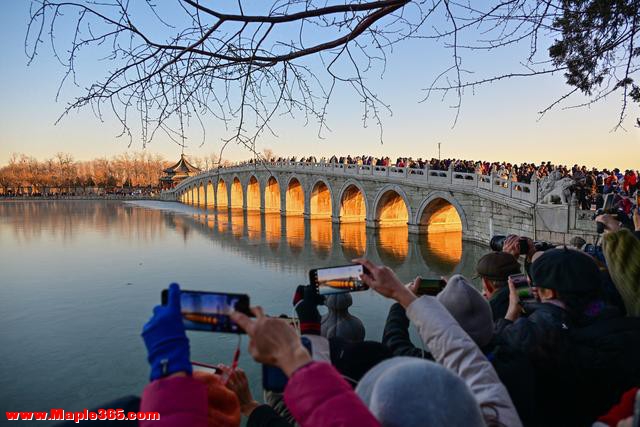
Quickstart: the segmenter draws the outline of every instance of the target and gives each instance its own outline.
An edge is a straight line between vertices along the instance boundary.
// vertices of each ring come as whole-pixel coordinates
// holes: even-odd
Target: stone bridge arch
[[[273,175],[269,175],[266,180],[263,190],[262,194],[263,200],[262,204],[264,212],[267,213],[275,212],[280,213],[282,208],[281,206],[282,194],[280,181],[277,177]]]
[[[332,217],[333,203],[333,191],[331,186],[326,179],[320,177],[313,180],[308,188],[308,193],[304,200],[308,203],[308,205],[305,210],[309,217],[314,219],[319,218],[327,219]]]
[[[226,182],[223,178],[219,178],[217,183],[216,198],[216,207],[225,209],[229,207],[229,194],[228,187]]]
[[[256,211],[254,210],[260,211],[262,206],[262,198],[261,196],[263,187],[258,179],[255,174],[251,174],[247,180],[244,193],[246,198],[246,202],[245,206],[246,210]]]
[[[244,193],[242,185],[240,178],[236,175],[234,175],[231,182],[230,191],[230,208],[235,209],[243,209],[245,205],[244,200]]]
[[[342,223],[365,222],[370,214],[371,210],[369,204],[369,200],[362,184],[352,179],[348,179],[342,186],[335,200],[333,217],[338,219]]]
[[[412,222],[418,226],[420,232],[434,233],[461,232],[468,230],[468,224],[465,212],[462,206],[456,198],[445,192],[440,191],[430,192],[428,197],[421,202],[420,207],[416,210],[416,215]]]
[[[305,211],[305,192],[303,184],[304,181],[297,175],[291,175],[287,181],[286,187],[284,189],[284,207],[283,209],[286,215],[304,215]]]
[[[393,184],[388,184],[379,189],[374,200],[372,211],[369,218],[369,225],[373,225],[375,228],[404,226],[408,225],[413,217],[410,200],[405,191],[401,186]]]

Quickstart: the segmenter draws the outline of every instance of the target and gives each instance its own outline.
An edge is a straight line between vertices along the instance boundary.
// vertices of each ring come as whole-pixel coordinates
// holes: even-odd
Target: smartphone
[[[240,294],[196,291],[182,290],[180,295],[181,309],[185,329],[191,330],[215,332],[236,333],[241,334],[245,332],[236,323],[231,320],[230,315],[233,311],[239,311],[250,316],[249,301],[249,296],[245,294]],[[162,291],[161,299],[163,305],[167,305],[168,295],[168,289]]]
[[[447,284],[445,280],[438,278],[422,278],[421,276],[418,286],[417,291],[417,295],[426,295],[435,296],[441,292]]]
[[[284,392],[288,379],[285,373],[280,368],[270,365],[263,364],[262,367],[263,389],[269,391],[280,393]],[[301,337],[301,341],[304,347],[306,348],[310,355],[312,355],[312,346],[310,340],[305,337]]]
[[[514,284],[516,288],[521,287],[527,286],[529,285],[529,281],[527,275],[523,273],[519,274],[516,274],[508,276],[508,277]]]
[[[313,269],[309,271],[310,283],[316,290],[318,294],[323,295],[359,291],[366,290],[369,288],[361,281],[361,275],[367,272],[365,268],[360,264],[347,265],[324,268]]]

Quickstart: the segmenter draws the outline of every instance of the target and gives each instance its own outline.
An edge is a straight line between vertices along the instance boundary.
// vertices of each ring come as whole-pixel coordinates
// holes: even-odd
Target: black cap
[[[490,280],[501,281],[507,281],[509,275],[521,273],[520,266],[516,258],[511,254],[504,252],[492,252],[481,257],[477,264],[476,268],[478,275],[486,278]]]
[[[584,293],[585,294],[602,289],[600,270],[594,260],[588,255],[583,252],[564,247],[545,251],[540,257],[533,262],[530,268],[530,272],[533,286],[555,290],[560,292],[564,292],[576,294]]]

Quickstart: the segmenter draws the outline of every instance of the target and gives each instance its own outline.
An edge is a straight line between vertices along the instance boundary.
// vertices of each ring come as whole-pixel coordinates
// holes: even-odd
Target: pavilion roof
[[[185,173],[187,174],[200,172],[200,169],[190,164],[186,159],[185,155],[181,153],[181,158],[176,164],[165,169],[164,172],[168,174],[176,174]]]

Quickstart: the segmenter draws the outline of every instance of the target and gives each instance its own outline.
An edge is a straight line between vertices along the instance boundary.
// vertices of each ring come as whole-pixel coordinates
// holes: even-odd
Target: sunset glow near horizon
[[[421,103],[425,88],[451,61],[451,52],[438,43],[421,40],[410,40],[398,45],[389,57],[383,78],[377,73],[368,73],[368,81],[383,101],[391,106],[393,115],[383,113],[382,142],[379,129],[372,122],[365,128],[362,123],[362,105],[349,87],[340,86],[329,104],[327,125],[332,129],[318,137],[318,124],[313,122],[305,126],[303,116],[277,118],[272,124],[277,136],[265,133],[259,141],[257,149],[271,148],[277,156],[301,156],[362,155],[423,158],[437,157],[440,141],[442,157],[495,161],[532,162],[550,161],[570,165],[576,164],[605,168],[640,169],[640,129],[634,126],[635,118],[640,116],[638,105],[630,105],[624,130],[612,131],[620,113],[621,97],[618,93],[588,108],[552,110],[539,120],[538,112],[568,90],[562,75],[507,80],[478,88],[475,94],[465,93],[458,123],[452,128],[455,114],[453,97],[442,101],[437,97]],[[107,113],[102,123],[88,107],[78,113],[72,113],[54,125],[66,105],[81,90],[69,83],[62,89],[58,103],[54,99],[65,70],[53,57],[49,48],[42,46],[38,58],[28,67],[24,49],[24,38],[29,17],[29,2],[13,2],[5,7],[0,17],[2,38],[5,42],[5,60],[0,64],[3,101],[0,110],[0,165],[6,164],[12,153],[24,153],[42,160],[59,152],[70,152],[76,160],[109,157],[128,151],[142,151],[142,143],[135,133],[130,147],[127,138],[115,138],[121,131],[111,114]],[[186,155],[203,156],[220,152],[222,139],[230,137],[232,130],[212,119],[205,121],[206,139],[203,144],[195,131],[185,150]],[[511,57],[504,52],[497,54],[487,53],[476,63],[472,57],[468,68],[486,74],[501,68],[515,68],[522,57]],[[179,157],[182,148],[163,135],[159,136],[145,148],[149,152],[161,154],[171,162]],[[78,73],[80,86],[105,77],[105,63],[87,63]],[[230,143],[223,153],[223,159],[234,161],[250,158],[252,154],[245,148]],[[573,103],[585,102],[585,98],[577,96]]]

